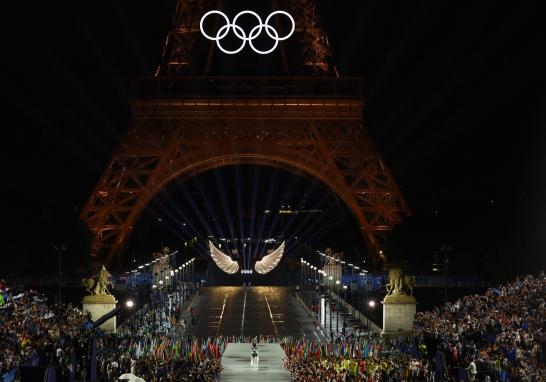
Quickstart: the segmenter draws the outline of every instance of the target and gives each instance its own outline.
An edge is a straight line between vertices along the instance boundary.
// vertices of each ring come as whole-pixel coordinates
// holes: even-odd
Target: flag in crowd
[[[311,339],[290,337],[280,339],[280,343],[288,357],[296,356],[296,357],[321,359],[326,356],[337,356],[349,358],[367,358],[383,356],[383,344],[381,340],[371,339],[363,339],[356,341],[354,339],[344,338],[337,342],[328,341],[324,342],[316,341]],[[407,343],[401,340],[396,343],[399,349],[407,348]]]

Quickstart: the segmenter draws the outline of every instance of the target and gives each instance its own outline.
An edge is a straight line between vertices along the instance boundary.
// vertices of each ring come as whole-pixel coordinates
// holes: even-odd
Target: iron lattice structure
[[[300,11],[293,10],[298,27],[298,38],[295,44],[299,52],[298,63],[307,70],[308,76],[256,77],[239,77],[181,76],[191,65],[191,52],[196,42],[195,24],[210,2],[206,0],[191,1],[179,0],[174,24],[165,47],[162,64],[155,77],[140,79],[131,104],[133,117],[129,129],[82,211],[81,216],[93,233],[93,253],[97,260],[119,264],[127,240],[142,211],[155,194],[177,177],[191,177],[208,170],[224,166],[250,164],[276,167],[319,179],[338,195],[353,212],[368,246],[371,260],[378,260],[383,236],[410,212],[400,191],[363,126],[362,115],[363,100],[361,79],[355,78],[339,78],[333,66],[328,62],[331,52],[324,34],[317,26],[314,8],[309,0],[285,1],[287,9],[299,3]],[[288,54],[289,49],[284,48],[280,55]]]
[[[210,71],[214,55],[216,44],[202,38],[200,30],[200,22],[201,16],[211,9],[222,9],[222,0],[178,0],[172,25],[166,39],[162,55],[162,62],[156,71],[155,76],[175,76],[191,74],[207,75]],[[271,5],[272,10],[283,10],[289,12],[297,22],[294,35],[287,44],[281,42],[279,46],[284,74],[339,75],[333,63],[333,53],[326,34],[321,28],[321,24],[316,7],[312,0],[272,0]],[[286,26],[281,24],[278,17],[275,21],[276,29],[286,32]],[[222,21],[216,18],[216,27]]]

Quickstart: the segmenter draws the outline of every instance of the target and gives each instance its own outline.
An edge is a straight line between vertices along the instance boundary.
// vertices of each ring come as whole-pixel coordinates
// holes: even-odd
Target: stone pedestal
[[[411,334],[413,330],[413,324],[416,311],[416,301],[413,296],[399,295],[392,295],[390,296],[386,296],[382,303],[383,305],[383,328],[382,335],[391,336],[403,336]]]
[[[90,295],[83,298],[83,310],[84,314],[91,313],[92,320],[95,321],[116,308],[116,301],[113,295]],[[111,333],[116,333],[116,317],[114,316],[99,327],[106,332]]]

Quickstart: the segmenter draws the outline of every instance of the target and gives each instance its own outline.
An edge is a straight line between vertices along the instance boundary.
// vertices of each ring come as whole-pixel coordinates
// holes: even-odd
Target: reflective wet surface
[[[303,308],[296,299],[288,287],[258,287],[216,287],[202,288],[196,308],[196,324],[193,330],[193,334],[203,337],[223,335],[264,336],[270,335],[275,336],[296,336],[304,334],[308,336],[314,336],[314,326],[311,319],[302,312]]]

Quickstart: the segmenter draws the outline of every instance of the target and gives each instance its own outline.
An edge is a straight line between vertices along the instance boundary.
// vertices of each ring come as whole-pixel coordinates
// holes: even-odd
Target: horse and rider
[[[93,277],[85,279],[82,279],[82,283],[86,288],[87,292],[92,295],[112,295],[108,287],[114,288],[114,284],[110,279],[112,276],[103,265],[102,268],[96,277],[96,279]]]
[[[396,295],[406,295],[413,296],[413,289],[415,282],[415,276],[407,275],[399,268],[391,268],[388,275],[389,281],[386,285],[387,292],[387,296]]]

